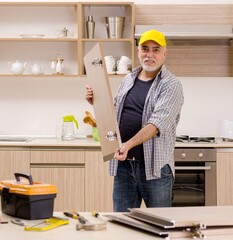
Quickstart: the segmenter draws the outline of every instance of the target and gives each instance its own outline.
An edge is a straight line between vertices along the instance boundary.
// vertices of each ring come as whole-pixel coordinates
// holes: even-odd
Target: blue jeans
[[[172,172],[168,164],[163,167],[161,171],[161,178],[157,179],[150,180],[146,180],[144,160],[142,159],[138,159],[132,160],[119,161],[118,166],[117,176],[114,177],[113,203],[115,212],[126,212],[128,208],[139,208],[141,205],[142,199],[144,200],[146,207],[171,207],[172,195],[172,188],[174,180],[173,177]]]

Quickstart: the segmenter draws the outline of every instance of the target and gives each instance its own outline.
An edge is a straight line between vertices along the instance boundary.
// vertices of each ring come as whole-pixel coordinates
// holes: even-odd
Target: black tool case
[[[15,173],[16,180],[5,180],[0,182],[0,188],[1,202],[2,212],[9,215],[19,218],[32,220],[37,219],[43,219],[52,217],[53,213],[54,205],[54,200],[56,196],[57,192],[56,190],[56,186],[48,184],[44,184],[37,182],[33,182],[31,175],[27,175],[20,173]],[[23,177],[23,181],[21,181]]]

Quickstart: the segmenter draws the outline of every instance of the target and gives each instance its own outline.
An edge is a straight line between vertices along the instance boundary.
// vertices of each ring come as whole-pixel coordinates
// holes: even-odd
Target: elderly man
[[[142,34],[139,42],[138,51],[138,57],[141,66],[136,68],[130,73],[123,78],[116,95],[114,99],[114,103],[122,141],[123,143],[120,149],[117,150],[114,157],[109,164],[109,169],[110,175],[114,176],[114,188],[113,193],[114,211],[121,212],[127,211],[128,208],[139,208],[143,199],[147,207],[170,207],[172,200],[172,188],[174,180],[174,151],[176,132],[176,128],[180,118],[180,114],[183,103],[183,92],[181,83],[175,76],[168,71],[165,65],[165,61],[167,54],[166,40],[164,34],[155,30],[150,30]],[[86,96],[86,100],[92,104],[93,94],[91,86],[86,86],[87,91]]]

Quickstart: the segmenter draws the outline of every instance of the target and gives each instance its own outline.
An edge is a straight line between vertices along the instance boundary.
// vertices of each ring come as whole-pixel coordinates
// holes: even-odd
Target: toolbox
[[[27,175],[20,173],[15,173],[16,180],[5,180],[0,182],[0,188],[1,202],[2,212],[9,215],[19,218],[32,220],[37,219],[43,219],[52,217],[53,213],[54,205],[54,200],[57,193],[56,186],[48,184],[43,184],[39,182],[33,182],[32,175]]]

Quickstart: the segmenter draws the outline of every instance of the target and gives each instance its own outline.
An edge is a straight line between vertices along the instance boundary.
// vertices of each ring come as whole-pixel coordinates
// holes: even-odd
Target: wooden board
[[[161,223],[162,219],[165,223],[159,225],[162,227],[167,228],[186,227],[190,227],[194,225],[199,223],[204,224],[208,227],[219,226],[217,227],[226,226],[233,226],[233,214],[231,214],[233,211],[233,206],[207,206],[203,207],[184,207],[162,208],[149,208],[131,209],[131,213],[137,213],[136,215],[147,222],[154,224],[158,222]],[[174,223],[173,226],[169,223]]]
[[[121,141],[118,124],[116,119],[114,106],[113,105],[113,99],[111,91],[107,72],[101,46],[98,42],[88,53],[84,58],[84,63],[88,80],[88,83],[92,86],[93,90],[94,99],[93,104],[94,112],[96,120],[99,133],[101,148],[103,156],[104,161],[112,159],[116,150],[121,146]],[[113,133],[113,138],[108,138],[109,133]]]
[[[165,229],[154,224],[151,224],[129,217],[128,213],[123,213],[121,214],[114,215],[108,214],[103,216],[109,217],[108,218],[110,222],[116,223],[124,225],[126,227],[132,228],[132,227],[139,231],[145,231],[158,236],[165,239],[191,239],[195,238],[199,239],[203,239],[210,236],[219,236],[219,235],[223,236],[232,235],[233,233],[233,226],[216,226],[208,227],[208,226],[204,229],[195,228],[193,224],[191,228],[189,227],[173,228]],[[224,238],[220,238],[218,239],[222,239]]]

